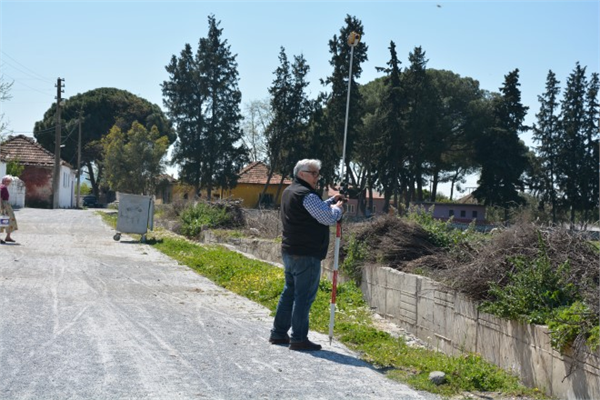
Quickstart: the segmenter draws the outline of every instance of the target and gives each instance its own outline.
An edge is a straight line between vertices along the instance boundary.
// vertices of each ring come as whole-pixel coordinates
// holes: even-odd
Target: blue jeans
[[[308,340],[309,320],[309,311],[316,297],[320,279],[321,271],[321,262],[317,257],[290,255],[283,253],[284,268],[285,274],[285,285],[278,304],[273,326],[271,333],[271,338],[278,339],[282,339],[286,337],[288,331],[291,326],[292,330],[290,342],[302,342]]]

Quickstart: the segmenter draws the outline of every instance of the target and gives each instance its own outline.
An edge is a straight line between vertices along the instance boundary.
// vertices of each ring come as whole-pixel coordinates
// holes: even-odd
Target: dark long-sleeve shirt
[[[8,201],[9,199],[9,194],[8,189],[5,185],[1,185],[0,183],[0,198],[5,201]]]

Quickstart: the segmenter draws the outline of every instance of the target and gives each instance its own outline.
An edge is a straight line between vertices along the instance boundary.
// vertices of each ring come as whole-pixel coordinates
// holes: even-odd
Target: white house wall
[[[74,189],[76,177],[74,172],[71,168],[61,165],[60,175],[59,190],[59,208],[71,208],[75,207],[75,196]]]

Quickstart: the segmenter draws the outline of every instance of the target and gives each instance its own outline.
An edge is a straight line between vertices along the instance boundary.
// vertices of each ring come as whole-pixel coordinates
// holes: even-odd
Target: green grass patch
[[[407,346],[403,339],[392,337],[389,333],[378,330],[374,327],[371,311],[363,299],[360,289],[352,282],[338,285],[336,307],[335,334],[337,339],[361,354],[363,359],[387,371],[389,377],[408,384],[417,389],[450,396],[469,390],[489,391],[543,398],[539,391],[526,388],[519,383],[518,378],[485,361],[476,355],[451,357],[435,351]],[[274,313],[284,283],[283,270],[265,262],[250,259],[220,246],[202,246],[184,239],[158,236],[148,241],[155,248],[183,264],[187,265],[221,286],[265,306]],[[311,330],[328,333],[332,283],[322,279],[318,294],[311,310],[310,319]],[[428,379],[429,373],[438,370],[447,373],[448,382],[440,386],[432,385]]]

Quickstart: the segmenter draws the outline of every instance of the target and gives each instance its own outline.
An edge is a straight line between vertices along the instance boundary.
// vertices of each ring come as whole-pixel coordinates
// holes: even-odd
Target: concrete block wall
[[[569,354],[562,355],[551,348],[547,327],[504,320],[477,310],[477,304],[465,296],[428,278],[401,272],[377,265],[367,265],[363,268],[361,288],[365,300],[379,314],[411,332],[445,354],[456,355],[466,352],[477,353],[487,360],[506,370],[513,371],[527,386],[535,387],[556,398],[574,400],[600,400],[600,349],[593,353],[588,352],[580,359],[581,365],[569,374],[573,360]],[[266,261],[281,263],[280,244],[258,239],[227,239],[227,243],[244,252]],[[224,241],[207,231],[203,233],[205,242],[218,243]],[[331,280],[333,267],[327,260],[323,264],[323,274]],[[340,275],[340,282],[348,279]]]
[[[587,352],[582,357],[580,366],[569,374],[573,359],[552,349],[547,327],[508,321],[477,310],[477,303],[459,293],[425,277],[408,274],[376,265],[366,265],[363,271],[361,288],[366,300],[378,313],[411,332],[440,351],[452,355],[468,352],[477,353],[487,360],[518,375],[526,386],[536,387],[550,395],[562,399],[600,399],[600,350],[593,353]],[[329,267],[325,265],[325,273],[329,274]]]

